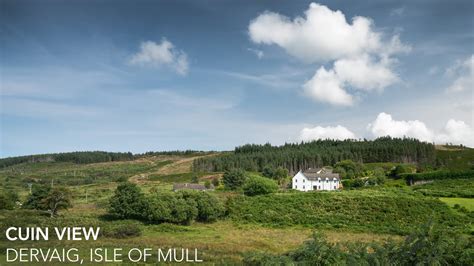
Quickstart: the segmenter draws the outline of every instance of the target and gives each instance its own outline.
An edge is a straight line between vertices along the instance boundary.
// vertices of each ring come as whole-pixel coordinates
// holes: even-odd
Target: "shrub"
[[[455,213],[445,204],[439,200],[410,193],[387,190],[383,191],[370,189],[345,191],[337,193],[325,193],[321,192],[307,193],[292,193],[270,194],[253,197],[239,196],[229,199],[227,203],[228,216],[234,221],[251,223],[272,226],[293,226],[298,225],[323,228],[344,228],[353,230],[383,233],[407,234],[409,228],[426,222],[431,219],[438,221],[444,225],[466,231],[470,230],[468,218],[463,215]]]
[[[38,185],[34,184],[32,188],[32,192],[28,197],[26,201],[23,205],[23,208],[29,209],[44,210],[46,209],[46,206],[42,203],[43,199],[47,196],[50,190],[49,186]]]
[[[315,233],[312,239],[306,242],[300,247],[293,251],[280,255],[274,255],[266,253],[252,253],[245,255],[244,262],[245,265],[472,265],[472,259],[473,253],[472,242],[465,237],[457,233],[434,227],[431,223],[417,230],[410,235],[402,242],[388,241],[382,245],[375,243],[356,243],[344,246],[330,244],[322,235]]]
[[[220,184],[220,181],[218,177],[214,177],[212,180],[212,183],[216,189]]]
[[[109,237],[121,239],[140,236],[142,232],[140,228],[137,224],[129,223],[125,224],[119,224],[118,226],[104,227],[102,232],[104,236]]]
[[[351,179],[356,177],[360,177],[363,169],[362,164],[355,162],[351,160],[344,160],[339,162],[334,165],[334,172],[336,173],[340,173],[342,179]]]
[[[411,173],[415,170],[411,167],[406,165],[400,164],[396,166],[392,169],[389,174],[390,177],[395,178],[397,179],[402,177],[402,174]]]
[[[197,220],[203,222],[211,222],[215,221],[224,214],[225,210],[223,204],[219,201],[217,197],[206,192],[180,191],[184,198],[194,200],[198,209]]]
[[[288,170],[282,167],[274,168],[268,165],[263,168],[262,173],[263,176],[269,178],[280,181],[281,180],[285,179],[288,175]]]
[[[246,172],[241,169],[233,169],[233,170],[225,172],[223,176],[223,182],[225,186],[227,189],[234,190],[240,188],[244,183],[247,178]]]
[[[5,191],[1,192],[0,197],[0,210],[4,209],[11,210],[15,208],[16,203],[19,199],[19,198],[18,194],[14,191],[10,190]]]
[[[404,178],[407,182],[407,183],[411,183],[415,181],[431,180],[454,179],[474,179],[474,170],[467,170],[465,171],[437,171],[421,173],[409,173],[400,175],[400,177]]]
[[[269,194],[269,193],[276,192],[278,188],[277,184],[272,180],[264,177],[256,176],[250,176],[245,182],[243,187],[244,193],[245,195],[250,196]]]
[[[119,185],[116,189],[114,194],[111,198],[109,204],[109,212],[123,219],[134,218],[142,218],[145,210],[148,209],[144,196],[139,187],[135,184],[130,183],[126,182]]]
[[[146,219],[152,222],[159,222],[157,223],[166,222],[184,224],[189,224],[197,217],[198,211],[197,206],[195,201],[189,198],[184,198],[181,193],[168,193],[158,192],[160,193],[155,193],[148,198],[148,208],[145,214]]]

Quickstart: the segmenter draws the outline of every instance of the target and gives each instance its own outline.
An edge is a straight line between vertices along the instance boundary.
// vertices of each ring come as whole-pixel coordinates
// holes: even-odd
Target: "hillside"
[[[82,248],[122,246],[125,250],[136,247],[182,246],[201,249],[205,261],[218,264],[239,264],[246,255],[255,252],[267,252],[271,254],[282,254],[296,249],[309,239],[315,229],[323,234],[329,242],[348,247],[358,242],[371,243],[399,242],[420,226],[430,221],[447,230],[454,230],[466,236],[472,232],[472,190],[474,179],[444,179],[421,185],[408,187],[405,181],[390,176],[391,170],[401,165],[410,170],[416,169],[420,162],[398,164],[397,160],[384,162],[384,149],[369,141],[364,148],[352,142],[321,142],[316,143],[277,147],[249,145],[237,148],[234,152],[213,153],[189,152],[152,153],[136,155],[124,161],[88,162],[37,160],[22,162],[0,168],[1,195],[18,195],[18,202],[24,203],[31,196],[30,189],[58,187],[69,189],[73,207],[60,211],[58,217],[50,218],[41,210],[27,210],[16,204],[11,210],[0,210],[0,226],[4,228],[10,225],[33,226],[100,226],[105,231],[97,242],[77,245]],[[313,156],[331,150],[336,154],[362,158],[364,153],[374,152],[373,147],[383,159],[371,158],[372,163],[360,164],[361,172],[354,180],[368,178],[364,175],[380,172],[385,175],[385,183],[364,187],[346,188],[342,191],[332,192],[302,192],[289,190],[283,185],[275,193],[252,197],[243,195],[242,190],[228,190],[223,184],[223,171],[216,171],[232,165],[247,165],[249,160],[257,165],[278,164],[286,160],[286,154]],[[216,190],[205,192],[216,197],[225,208],[225,214],[213,223],[195,221],[188,225],[169,223],[152,223],[138,219],[117,219],[109,214],[109,203],[118,186],[129,182],[135,184],[148,199],[154,195],[171,195],[173,183],[197,181],[201,185],[215,179],[219,180]],[[386,149],[398,155],[401,162],[412,161],[411,152],[417,153],[416,158],[426,160],[416,150],[426,150],[426,158],[435,155],[433,165],[419,168],[429,173],[436,168],[436,162],[443,161],[442,171],[468,170],[472,162],[472,149],[456,149],[434,150],[429,144],[407,141],[416,146],[396,151]],[[196,171],[203,162],[216,164],[217,169],[207,169]],[[63,242],[55,241],[48,243],[36,243],[37,246],[63,245]],[[0,240],[0,250],[12,245]],[[250,175],[263,176],[262,172],[255,170]],[[26,242],[14,245],[18,247],[33,244]],[[301,163],[306,164],[305,157],[301,157]],[[4,253],[0,253],[0,259],[4,259]],[[384,144],[394,140],[383,140]]]

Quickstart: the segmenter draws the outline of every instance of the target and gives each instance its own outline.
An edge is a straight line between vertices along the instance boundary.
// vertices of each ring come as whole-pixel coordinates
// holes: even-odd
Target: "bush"
[[[474,170],[468,170],[466,171],[437,171],[421,173],[409,173],[400,175],[400,177],[404,178],[407,182],[407,183],[411,183],[417,181],[435,180],[452,179],[474,179]]]
[[[148,208],[144,216],[148,220],[152,222],[157,222],[159,223],[166,222],[184,224],[190,224],[192,220],[196,219],[198,212],[197,205],[195,201],[189,198],[184,198],[181,193],[177,194],[173,193],[168,193],[158,192],[160,193],[155,193],[148,198]]]
[[[248,196],[262,195],[272,193],[277,191],[278,187],[278,185],[272,180],[264,177],[256,176],[250,176],[245,182],[243,188],[244,194]]]
[[[147,202],[146,204],[145,198],[139,187],[135,184],[130,183],[126,182],[121,184],[117,187],[113,196],[111,197],[109,205],[109,212],[114,215],[120,218],[125,219],[131,219],[142,218],[144,211],[148,209]]]
[[[19,198],[18,194],[15,191],[9,190],[5,191],[2,191],[0,195],[0,210],[7,209],[7,210],[11,210],[15,208],[16,204],[16,203],[19,199]]]
[[[339,162],[334,165],[334,171],[335,173],[339,173],[342,179],[351,179],[356,177],[360,177],[363,169],[362,164],[355,162],[351,160],[344,160]]]
[[[246,172],[240,169],[233,169],[233,170],[225,172],[223,176],[223,181],[224,185],[227,189],[234,190],[240,188],[244,183],[247,178]]]
[[[225,209],[222,203],[215,196],[205,192],[183,191],[180,192],[184,198],[194,200],[198,209],[197,220],[203,222],[211,222],[215,221],[220,217],[224,215]]]
[[[251,253],[244,256],[244,265],[472,265],[472,258],[473,254],[472,241],[457,233],[435,227],[430,223],[418,229],[410,235],[402,242],[389,241],[381,245],[374,243],[356,243],[344,246],[331,244],[321,234],[315,233],[312,239],[306,242],[296,250],[280,255],[274,255],[266,253]]]
[[[140,228],[137,224],[129,223],[125,224],[119,224],[118,226],[104,227],[102,232],[104,236],[109,237],[121,239],[125,238],[136,237],[140,236],[142,232]]]
[[[416,170],[412,167],[407,165],[400,164],[396,166],[390,171],[389,176],[396,179],[401,178],[403,174],[410,173],[414,172]]]
[[[27,209],[46,210],[46,206],[42,203],[43,199],[47,196],[50,191],[50,187],[48,186],[38,185],[34,184],[32,188],[32,192],[28,197],[26,201],[23,205],[23,208]]]
[[[345,191],[337,193],[325,193],[321,192],[307,193],[291,193],[271,194],[252,197],[240,196],[230,198],[227,204],[228,217],[237,222],[242,222],[272,226],[293,226],[298,225],[322,228],[340,228],[344,229],[370,232],[404,234],[409,233],[408,229],[414,226],[425,223],[431,219],[450,227],[468,232],[470,221],[463,215],[455,213],[445,204],[439,200],[411,193],[388,190],[385,191],[370,189]]]
[[[67,189],[63,187],[57,187],[51,188],[48,186],[34,185],[32,188],[32,193],[28,197],[23,207],[27,209],[46,210],[50,213],[51,217],[56,215],[60,209],[66,209],[70,207],[72,201],[71,192]]]
[[[263,168],[262,173],[263,176],[269,178],[276,180],[280,183],[281,182],[288,176],[288,170],[282,167],[280,167],[276,168],[276,169],[269,165],[268,165]]]
[[[218,177],[214,177],[212,180],[212,183],[216,189],[220,184],[220,181]]]
[[[140,188],[128,182],[117,187],[115,194],[110,201],[109,213],[123,219],[136,219],[143,220],[155,223],[171,223],[188,225],[194,220],[205,222],[211,222],[216,220],[224,214],[225,210],[222,203],[214,196],[205,192],[185,191],[175,192],[163,192],[155,191],[146,197],[142,194]]]

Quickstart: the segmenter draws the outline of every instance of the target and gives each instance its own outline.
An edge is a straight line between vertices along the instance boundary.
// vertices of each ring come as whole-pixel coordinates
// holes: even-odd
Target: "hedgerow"
[[[474,178],[474,170],[467,170],[465,171],[437,171],[421,173],[411,173],[401,174],[400,177],[406,179],[407,183],[411,183],[417,181],[437,180],[446,179],[470,179]]]

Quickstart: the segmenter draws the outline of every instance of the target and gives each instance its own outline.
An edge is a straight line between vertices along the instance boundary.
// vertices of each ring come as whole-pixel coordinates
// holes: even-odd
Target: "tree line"
[[[194,160],[193,165],[194,171],[227,171],[234,168],[240,168],[249,171],[263,171],[264,167],[268,166],[275,167],[282,167],[288,169],[290,173],[294,173],[302,169],[322,167],[328,165],[334,165],[338,162],[344,160],[350,160],[361,163],[382,162],[413,163],[434,165],[436,156],[434,144],[423,142],[416,139],[408,138],[399,138],[383,137],[373,140],[318,140],[309,142],[293,143],[287,143],[281,146],[273,146],[267,143],[263,145],[249,144],[237,147],[232,153],[226,153],[221,155]]]
[[[15,157],[11,157],[0,159],[0,168],[2,168],[18,164],[24,163],[47,162],[70,162],[80,164],[94,163],[116,161],[128,161],[134,159],[134,155],[130,152],[115,152],[93,151],[80,151],[78,152],[57,153],[21,156]]]

